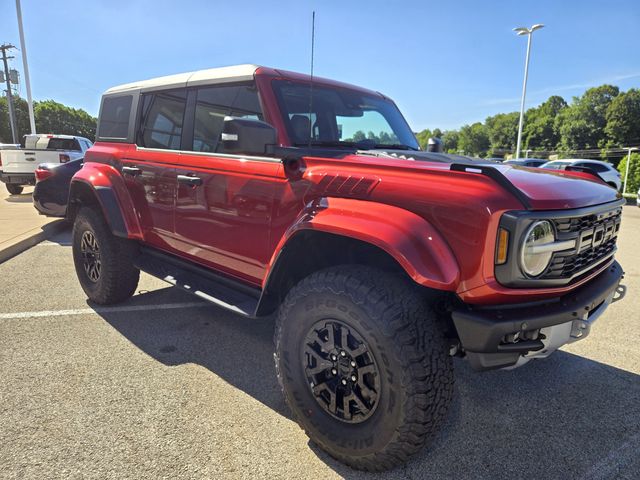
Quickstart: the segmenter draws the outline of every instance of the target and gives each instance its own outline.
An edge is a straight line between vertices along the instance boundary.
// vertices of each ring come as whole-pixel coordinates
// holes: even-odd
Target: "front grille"
[[[577,217],[553,219],[559,240],[576,239],[576,247],[572,250],[555,253],[548,269],[541,277],[545,279],[571,279],[591,272],[614,254],[616,250],[617,237],[620,227],[622,209],[618,207],[598,214],[589,214]]]
[[[559,218],[553,220],[559,235],[585,231],[594,228],[611,220],[614,220],[619,229],[620,219],[622,212],[622,208],[617,208],[597,215],[596,214],[586,215],[581,217],[567,218]]]

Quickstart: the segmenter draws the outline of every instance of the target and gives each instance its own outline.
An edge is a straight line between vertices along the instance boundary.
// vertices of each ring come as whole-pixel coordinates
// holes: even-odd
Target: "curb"
[[[65,229],[66,223],[64,219],[58,219],[41,227],[41,230],[20,240],[17,242],[1,250],[0,251],[0,264],[19,254],[39,243],[50,238],[57,233]]]

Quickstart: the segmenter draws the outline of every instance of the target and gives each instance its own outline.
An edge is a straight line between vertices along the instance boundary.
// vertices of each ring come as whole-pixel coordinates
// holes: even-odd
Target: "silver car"
[[[560,170],[564,170],[568,166],[572,166],[588,168],[594,171],[609,185],[619,191],[622,185],[621,176],[614,166],[609,163],[597,160],[581,159],[563,159],[550,161],[541,166],[540,168]]]

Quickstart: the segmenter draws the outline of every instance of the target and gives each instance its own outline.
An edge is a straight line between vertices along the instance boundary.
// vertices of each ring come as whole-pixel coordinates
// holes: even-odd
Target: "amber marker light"
[[[505,228],[500,228],[498,234],[498,239],[496,253],[496,257],[495,264],[500,265],[506,263],[507,259],[507,255],[509,238],[509,233]]]

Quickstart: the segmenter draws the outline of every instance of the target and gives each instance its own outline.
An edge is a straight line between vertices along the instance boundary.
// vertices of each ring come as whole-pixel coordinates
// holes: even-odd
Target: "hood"
[[[496,169],[500,171],[507,179],[529,199],[532,209],[537,210],[546,209],[550,210],[578,208],[611,202],[621,198],[620,194],[613,188],[601,181],[588,174],[575,172],[552,171],[544,169],[537,169],[503,165],[491,165]]]
[[[464,165],[472,168],[476,166],[491,167],[499,172],[518,190],[527,198],[531,209],[536,210],[554,210],[578,208],[607,203],[622,198],[617,191],[588,173],[558,171],[512,165],[459,155],[445,154],[441,153],[389,150],[387,151],[368,151],[363,153],[380,157],[387,157],[442,164],[442,168],[448,168],[452,164]]]

